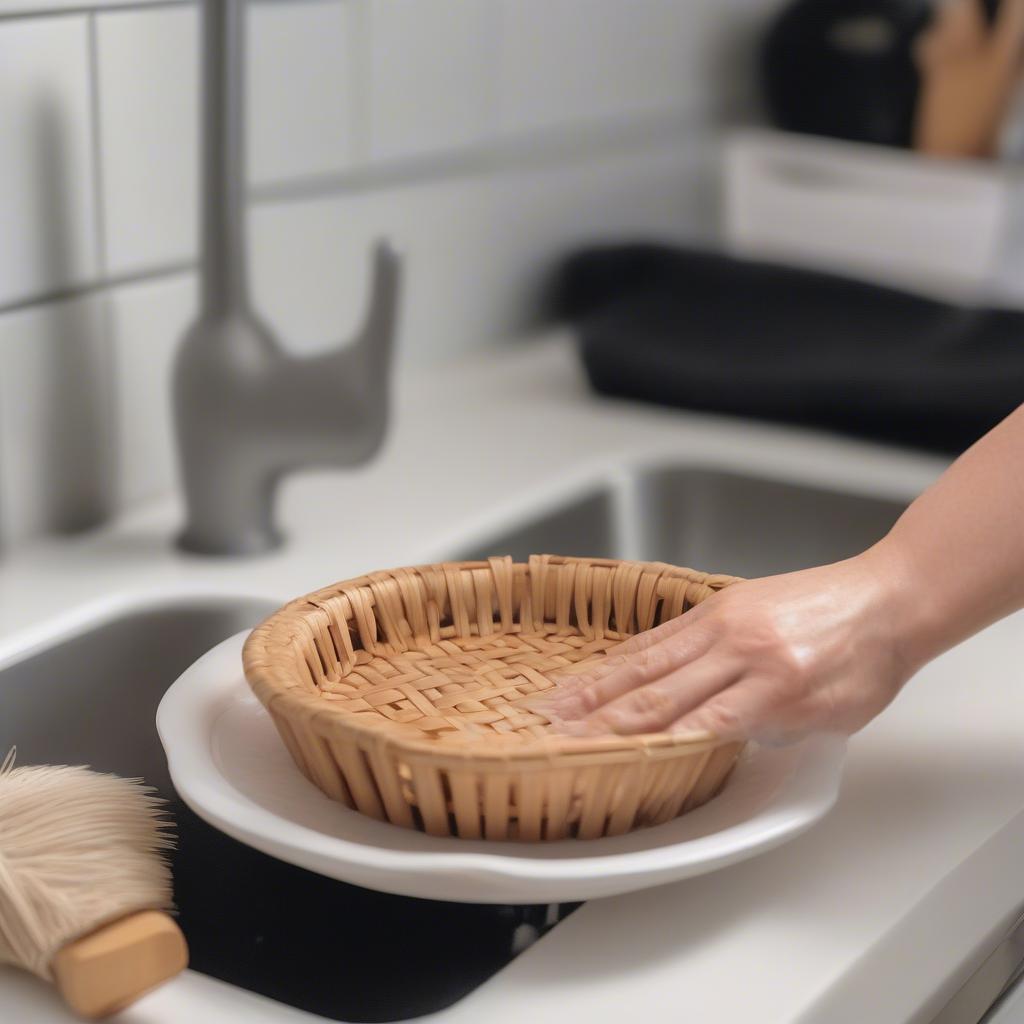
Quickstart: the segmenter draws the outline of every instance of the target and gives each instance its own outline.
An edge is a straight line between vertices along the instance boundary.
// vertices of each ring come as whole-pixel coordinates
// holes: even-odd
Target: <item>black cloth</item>
[[[797,423],[944,452],[960,452],[1024,401],[1024,312],[962,307],[830,274],[704,252],[645,245],[632,245],[590,250],[571,257],[563,267],[554,293],[556,312],[578,324],[582,358],[593,387],[603,393],[687,408]]]

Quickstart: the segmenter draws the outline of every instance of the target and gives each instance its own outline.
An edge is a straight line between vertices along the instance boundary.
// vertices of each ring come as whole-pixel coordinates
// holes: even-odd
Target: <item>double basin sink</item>
[[[17,743],[20,763],[73,763],[144,779],[166,798],[180,835],[173,865],[180,921],[190,942],[193,969],[328,1018],[353,1021],[402,1020],[446,1007],[479,985],[572,908],[455,905],[388,896],[331,881],[252,851],[204,824],[175,795],[155,728],[155,709],[166,689],[200,655],[226,637],[253,625],[273,610],[264,600],[205,598],[150,604],[100,621],[48,647],[0,666],[0,754]],[[902,511],[903,502],[716,470],[674,467],[637,470],[537,512],[497,535],[475,539],[448,556],[457,560],[509,553],[518,560],[537,552],[653,560],[750,577],[777,573],[839,559],[863,549],[883,535]],[[406,981],[398,987],[388,975],[388,963],[402,962]]]

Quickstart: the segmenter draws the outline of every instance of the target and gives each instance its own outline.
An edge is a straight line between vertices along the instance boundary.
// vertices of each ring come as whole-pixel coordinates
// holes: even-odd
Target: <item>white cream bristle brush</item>
[[[93,1019],[114,1013],[185,968],[189,956],[181,930],[166,913],[172,903],[171,876],[162,853],[174,844],[168,822],[161,815],[162,802],[139,782],[68,766],[15,766],[13,750],[0,765],[0,962],[19,966],[54,984],[70,1007],[81,1015]]]

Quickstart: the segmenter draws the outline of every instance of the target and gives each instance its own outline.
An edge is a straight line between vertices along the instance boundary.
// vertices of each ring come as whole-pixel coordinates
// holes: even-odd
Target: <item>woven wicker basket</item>
[[[707,801],[721,788],[742,746],[661,734],[589,738],[558,735],[546,717],[523,707],[521,701],[553,686],[548,674],[602,658],[611,645],[680,614],[735,580],[667,565],[541,555],[521,565],[504,558],[378,572],[332,586],[288,604],[253,632],[243,650],[246,675],[301,771],[327,795],[374,818],[444,836],[535,841],[608,836],[664,822]]]

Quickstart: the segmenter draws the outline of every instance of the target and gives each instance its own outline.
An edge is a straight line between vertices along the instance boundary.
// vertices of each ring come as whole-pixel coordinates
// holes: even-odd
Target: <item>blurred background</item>
[[[247,29],[249,246],[254,304],[290,352],[322,352],[357,324],[364,308],[371,241],[387,237],[404,255],[406,276],[397,352],[400,373],[524,340],[553,322],[572,321],[593,383],[601,390],[672,404],[799,421],[952,452],[1006,411],[1023,378],[1015,344],[1024,234],[1012,230],[1018,210],[1014,101],[1020,57],[991,50],[997,7],[968,0],[943,14],[929,2],[729,0],[252,0]],[[84,529],[175,486],[170,379],[173,354],[196,309],[199,138],[199,18],[196,3],[169,0],[5,0],[0,15],[0,539],[7,545],[48,532]],[[744,351],[717,342],[739,326]],[[680,365],[694,367],[696,383],[680,380]],[[899,396],[924,390],[908,410]]]

